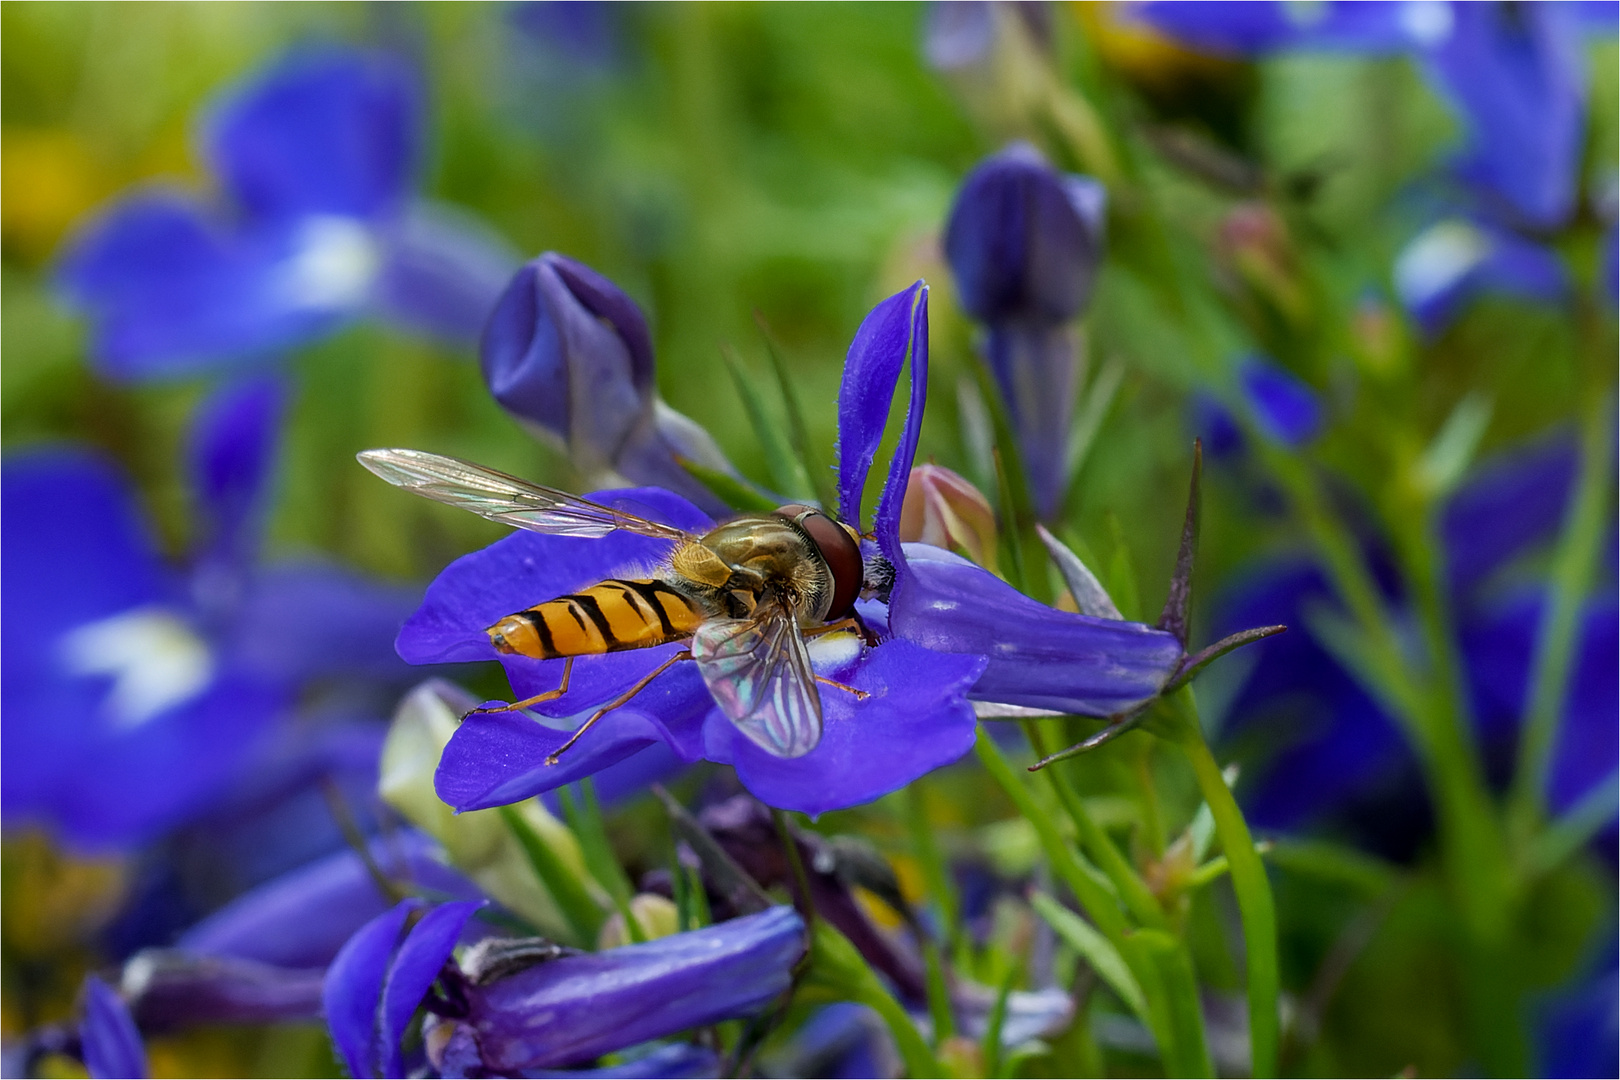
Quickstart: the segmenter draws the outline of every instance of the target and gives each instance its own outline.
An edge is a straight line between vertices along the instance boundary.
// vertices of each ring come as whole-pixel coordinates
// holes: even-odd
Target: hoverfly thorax
[[[792,503],[771,514],[745,516],[723,524],[702,537],[700,544],[726,564],[732,573],[720,592],[733,617],[742,617],[768,594],[788,604],[801,627],[813,627],[849,613],[861,583],[861,562],[857,542],[847,529],[819,510]],[[677,571],[683,570],[685,559],[677,558]]]

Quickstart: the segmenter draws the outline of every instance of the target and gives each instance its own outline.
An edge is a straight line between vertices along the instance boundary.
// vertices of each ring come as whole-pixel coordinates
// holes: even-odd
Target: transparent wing
[[[680,541],[695,539],[688,532],[595,503],[559,490],[548,488],[456,458],[408,449],[370,449],[357,454],[360,464],[391,484],[442,503],[470,511],[495,522],[546,534],[577,537],[602,537],[617,529],[645,536]]]
[[[762,605],[750,619],[716,619],[702,624],[693,637],[691,650],[706,683],[724,713],[749,739],[776,757],[793,758],[807,754],[817,746],[822,732],[822,707],[805,643],[791,614],[780,605]]]

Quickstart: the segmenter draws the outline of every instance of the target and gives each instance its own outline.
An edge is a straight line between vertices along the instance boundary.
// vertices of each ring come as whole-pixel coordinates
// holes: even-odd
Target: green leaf
[[[1180,941],[1168,932],[1144,929],[1133,935],[1133,943],[1138,944],[1157,966],[1160,975],[1168,1025],[1172,1035],[1173,1054],[1164,1063],[1171,1076],[1214,1077],[1215,1071],[1208,1050],[1196,977],[1190,955]]]
[[[814,497],[805,464],[797,457],[782,426],[771,419],[755,387],[742,368],[738,358],[730,347],[722,347],[721,354],[760,445],[771,482],[778,490],[791,499],[806,499]]]
[[[776,509],[778,505],[776,500],[746,481],[719,470],[707,467],[685,458],[678,457],[677,461],[681,468],[700,482],[729,506],[740,512],[767,513]]]
[[[817,919],[812,928],[809,962],[801,981],[801,999],[856,1002],[872,1008],[888,1027],[908,1073],[913,1078],[945,1076],[944,1070],[905,1011],[846,937],[824,919]]]
[[[787,423],[787,435],[800,471],[804,476],[809,489],[825,509],[834,510],[837,506],[837,494],[831,483],[829,469],[817,468],[802,410],[781,354],[772,335],[762,319],[756,317],[765,341],[766,349],[778,387]]]
[[[575,939],[572,943],[588,949],[594,947],[606,913],[591,897],[584,884],[570,871],[540,835],[523,816],[515,805],[500,807],[501,816],[522,847],[536,875],[557,903]]]
[[[1029,897],[1032,907],[1047,922],[1063,941],[1080,954],[1097,974],[1138,1017],[1145,1024],[1152,1027],[1147,1004],[1143,991],[1120,952],[1099,931],[1048,894],[1036,890]]]

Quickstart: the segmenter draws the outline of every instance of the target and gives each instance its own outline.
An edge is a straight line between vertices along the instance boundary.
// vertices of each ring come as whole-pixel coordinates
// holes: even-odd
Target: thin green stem
[[[1610,401],[1607,395],[1591,403],[1582,424],[1580,477],[1559,544],[1552,573],[1550,593],[1535,656],[1527,716],[1522,731],[1519,756],[1510,799],[1511,821],[1525,831],[1545,816],[1544,796],[1580,628],[1580,608],[1591,585],[1613,488],[1608,476],[1612,442],[1609,421]]]
[[[1275,907],[1269,879],[1244,818],[1201,731],[1190,695],[1182,691],[1176,697],[1184,712],[1182,746],[1192,764],[1201,793],[1211,809],[1223,851],[1227,858],[1244,931],[1253,1076],[1257,1078],[1277,1076],[1280,1024],[1278,1007],[1279,991],[1278,946]]]

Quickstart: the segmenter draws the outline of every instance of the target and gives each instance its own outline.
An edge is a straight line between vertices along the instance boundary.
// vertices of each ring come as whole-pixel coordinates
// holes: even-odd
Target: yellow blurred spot
[[[1232,67],[1231,62],[1192,51],[1183,47],[1131,16],[1129,6],[1116,0],[1076,0],[1071,5],[1084,32],[1102,61],[1136,85],[1157,90],[1168,90],[1187,80],[1219,75]]]
[[[898,930],[903,924],[903,920],[897,912],[875,894],[864,888],[857,886],[851,891],[858,905],[873,924],[887,930]]]
[[[47,1080],[85,1080],[89,1075],[86,1069],[78,1060],[63,1054],[52,1053],[44,1056],[34,1065],[38,1076]]]
[[[5,246],[34,261],[47,257],[71,223],[109,195],[114,187],[108,173],[84,139],[72,130],[6,127],[0,134],[0,228]]]
[[[9,955],[33,958],[79,944],[93,934],[115,913],[126,889],[127,873],[123,861],[115,858],[80,858],[59,852],[41,832],[25,832],[0,844],[0,939]]]

